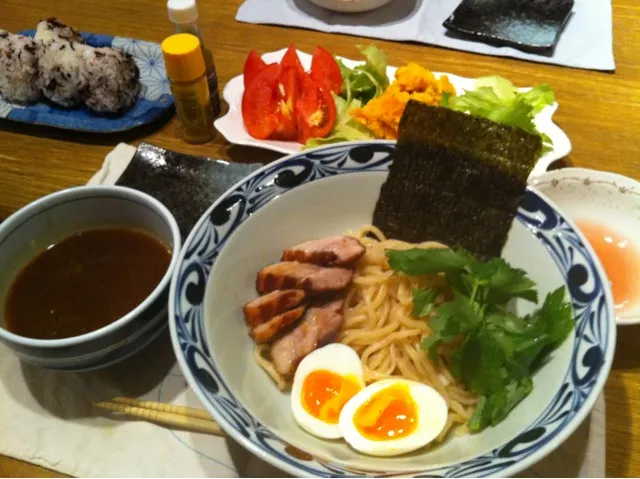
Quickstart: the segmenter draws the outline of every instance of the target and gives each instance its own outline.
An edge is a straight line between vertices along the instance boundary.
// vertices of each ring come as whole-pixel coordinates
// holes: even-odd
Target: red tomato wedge
[[[277,109],[275,113],[277,121],[277,126],[271,137],[280,140],[295,140],[297,137],[297,121],[295,109],[299,94],[299,82],[298,73],[294,67],[283,67],[283,69],[276,87]]]
[[[242,114],[245,126],[252,137],[259,139],[266,139],[278,128],[277,119],[275,113],[278,106],[278,100],[276,96],[277,85],[281,74],[281,65],[273,63],[267,66],[254,77],[245,89],[242,100]]]
[[[336,120],[336,107],[331,93],[339,93],[343,84],[339,66],[328,51],[320,47],[315,48],[312,60],[312,68],[309,73],[305,73],[294,46],[291,44],[280,63],[266,64],[256,51],[250,51],[244,66],[244,81],[245,89],[242,100],[242,115],[245,126],[250,135],[257,139],[272,139],[305,143],[309,138],[326,136],[334,127]]]
[[[244,82],[245,90],[251,82],[261,71],[265,69],[267,65],[256,51],[252,50],[249,54],[245,62],[243,71],[244,77]]]
[[[297,73],[299,80],[299,85],[301,86],[305,73],[304,69],[300,61],[298,56],[294,45],[292,44],[287,50],[281,62],[282,68],[294,68]]]
[[[330,91],[336,94],[339,94],[342,88],[342,77],[339,66],[331,54],[325,49],[317,45],[313,54],[310,75],[315,81],[325,86]]]
[[[251,82],[245,90],[242,100],[242,114],[245,126],[252,137],[259,139],[274,139],[287,141],[296,140],[298,135],[296,111],[295,110],[299,95],[298,74],[294,68],[284,68],[279,64],[270,64],[265,67]]]
[[[310,75],[304,76],[302,90],[296,104],[296,110],[298,126],[298,141],[304,144],[310,138],[326,136],[334,127],[336,120],[336,106],[329,90],[322,84],[315,81]]]

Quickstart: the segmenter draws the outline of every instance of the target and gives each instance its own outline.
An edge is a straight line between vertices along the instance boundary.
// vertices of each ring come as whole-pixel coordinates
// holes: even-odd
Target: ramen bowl
[[[170,278],[177,262],[181,241],[177,223],[167,208],[151,196],[133,189],[114,186],[83,186],[57,192],[37,200],[18,211],[0,225],[0,340],[26,362],[49,369],[72,371],[98,369],[122,360],[143,348],[154,340],[166,326],[166,309]],[[171,261],[160,282],[141,304],[117,320],[95,331],[64,339],[35,339],[15,334],[7,329],[5,313],[8,290],[18,273],[39,253],[53,244],[78,232],[104,227],[121,227],[134,229],[148,233],[172,250]]]
[[[375,203],[396,151],[393,142],[376,141],[344,144],[298,153],[266,166],[232,187],[204,214],[187,239],[171,284],[169,308],[171,337],[178,361],[189,383],[209,412],[233,438],[259,457],[295,476],[409,475],[414,476],[512,476],[535,463],[560,445],[587,416],[606,380],[614,353],[615,323],[611,295],[600,264],[578,230],[544,196],[529,188],[518,210],[502,256],[514,266],[524,269],[537,285],[541,296],[565,284],[574,312],[576,329],[533,376],[534,391],[499,424],[478,434],[451,437],[438,446],[389,459],[361,455],[340,440],[325,441],[309,435],[296,425],[291,413],[289,393],[281,392],[254,360],[254,344],[248,333],[241,307],[255,296],[255,273],[269,263],[278,262],[284,248],[309,239],[348,232],[371,222]],[[516,301],[517,314],[525,315],[534,306]]]

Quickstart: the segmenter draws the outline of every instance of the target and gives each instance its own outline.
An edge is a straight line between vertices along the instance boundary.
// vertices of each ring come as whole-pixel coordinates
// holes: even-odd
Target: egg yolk
[[[359,432],[368,439],[382,441],[396,439],[407,436],[414,432],[418,422],[418,408],[409,391],[408,387],[403,384],[388,387],[377,392],[357,409],[353,418],[353,422]]]
[[[342,409],[349,399],[359,392],[362,387],[355,377],[346,376],[342,376],[327,370],[317,370],[310,373],[305,379],[302,388],[302,404],[304,408],[308,413],[324,422],[332,424],[337,424]]]
[[[620,311],[633,306],[638,302],[638,293],[640,289],[640,255],[629,241],[620,234],[601,225],[581,220],[578,225],[593,247],[603,266],[610,282],[616,310]]]

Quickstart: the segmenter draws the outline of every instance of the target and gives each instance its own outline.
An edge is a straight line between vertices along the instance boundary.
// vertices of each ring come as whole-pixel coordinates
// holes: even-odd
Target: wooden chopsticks
[[[114,397],[112,401],[94,402],[94,406],[133,417],[140,418],[160,424],[168,426],[221,436],[225,436],[224,432],[221,428],[209,415],[206,411],[194,408],[131,398],[121,397]]]

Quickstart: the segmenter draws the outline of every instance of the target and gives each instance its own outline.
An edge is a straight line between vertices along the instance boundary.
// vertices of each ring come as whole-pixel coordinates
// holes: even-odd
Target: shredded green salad
[[[441,106],[462,112],[467,112],[473,115],[484,117],[499,123],[520,128],[530,133],[541,136],[545,152],[553,147],[552,140],[545,134],[540,132],[535,125],[534,118],[541,110],[555,102],[555,96],[549,85],[545,83],[534,87],[525,92],[521,92],[508,80],[499,76],[480,77],[476,81],[476,88],[454,97],[444,92],[441,98]]]
[[[539,131],[534,121],[535,116],[543,109],[555,102],[555,96],[549,85],[545,83],[534,87],[525,92],[521,92],[507,79],[500,76],[489,76],[476,79],[474,90],[469,90],[458,96],[442,93],[441,106],[470,114],[487,118],[496,122],[520,128],[530,133],[538,135],[543,139],[543,153],[553,148],[552,140],[545,134]],[[381,95],[389,85],[387,74],[387,56],[372,44],[360,50],[365,59],[365,63],[349,69],[340,59],[336,58],[343,80],[342,90],[339,95],[333,95],[336,106],[336,123],[329,135],[323,138],[312,138],[307,141],[305,148],[309,148],[334,143],[357,140],[375,139],[375,135],[366,127],[353,119],[350,113],[353,109],[362,107],[371,100]]]
[[[440,360],[438,354],[441,343],[455,346],[446,360],[452,374],[463,382],[468,389],[481,397],[468,424],[470,431],[477,432],[501,422],[512,409],[533,390],[532,375],[549,353],[566,339],[574,327],[572,305],[565,300],[565,291],[563,286],[547,295],[541,307],[531,314],[519,318],[508,306],[512,299],[520,298],[533,303],[539,302],[536,286],[523,270],[514,268],[501,258],[495,258],[485,262],[476,259],[465,250],[437,249],[413,249],[405,251],[388,250],[386,254],[392,269],[408,275],[443,274],[453,293],[452,300],[435,305],[439,292],[429,288],[414,289],[413,294],[413,315],[426,320],[434,332],[423,341],[422,348],[434,362]]]
[[[326,138],[313,138],[307,141],[305,147],[309,148],[334,143],[375,138],[374,134],[366,127],[351,118],[350,111],[363,106],[372,99],[381,95],[389,85],[387,74],[387,56],[372,44],[361,50],[361,54],[365,57],[365,63],[351,69],[345,66],[341,60],[336,58],[343,78],[343,84],[340,95],[333,95],[336,106],[336,125]]]

